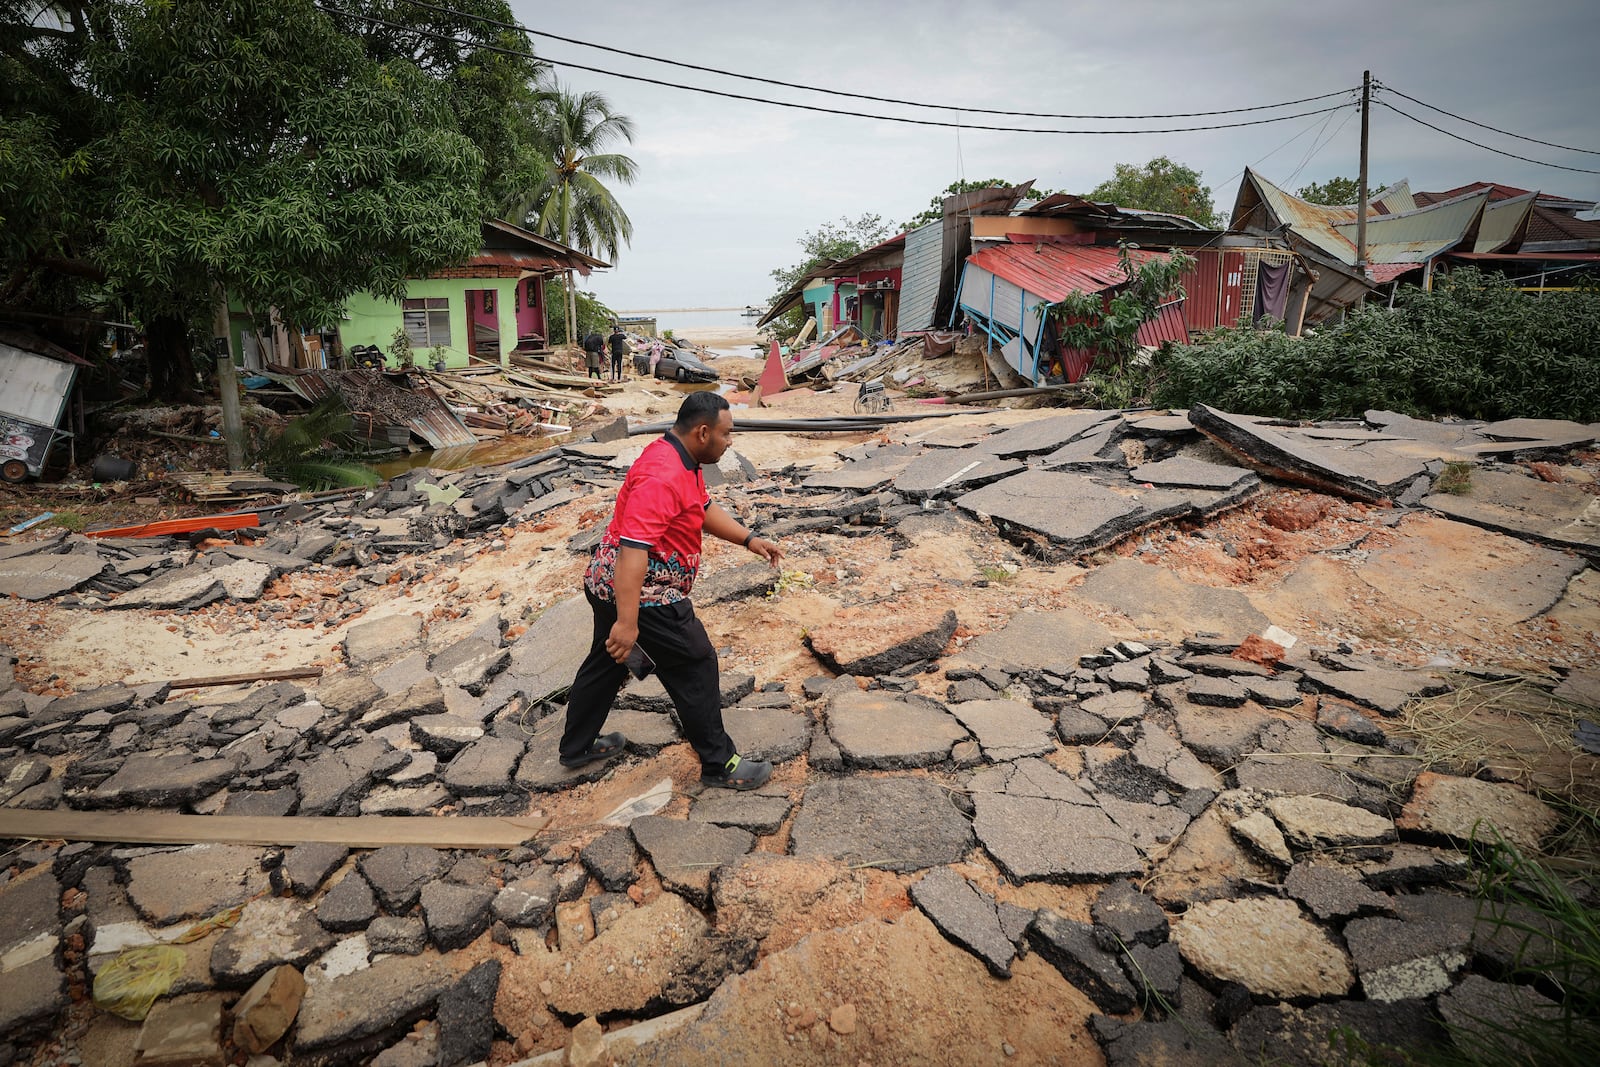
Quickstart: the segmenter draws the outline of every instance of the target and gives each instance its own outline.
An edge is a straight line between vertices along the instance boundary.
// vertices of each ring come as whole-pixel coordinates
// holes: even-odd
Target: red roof
[[[988,271],[1051,303],[1059,302],[1073,291],[1098,292],[1124,284],[1129,280],[1120,265],[1119,251],[1116,247],[1050,243],[1048,238],[1041,239],[1025,235],[1014,235],[1008,242],[988,245],[968,256],[968,262]],[[1163,253],[1134,249],[1129,251],[1135,263],[1165,257]]]
[[[1600,220],[1584,220],[1541,207],[1536,204],[1530,219],[1524,243],[1536,243],[1560,241],[1585,241],[1600,247]]]
[[[1366,269],[1367,275],[1376,283],[1383,284],[1412,271],[1421,270],[1425,264],[1412,262],[1398,262],[1400,263],[1368,264]]]
[[[1414,199],[1420,207],[1484,188],[1489,188],[1491,202],[1527,195],[1533,191],[1490,182],[1474,182],[1441,192],[1414,192]]]

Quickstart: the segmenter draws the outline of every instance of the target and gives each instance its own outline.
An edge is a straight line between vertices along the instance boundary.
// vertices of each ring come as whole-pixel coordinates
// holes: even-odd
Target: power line
[[[1383,83],[1385,90],[1436,112],[1475,126],[1510,137],[1564,150],[1600,156],[1600,150],[1592,150],[1563,145],[1515,133],[1473,120],[1427,103]]]
[[[1307,155],[1283,183],[1287,185],[1295,180],[1298,175],[1320,151],[1337,138],[1343,129],[1354,116],[1360,112],[1358,107],[1347,114],[1333,133],[1319,143],[1314,143]]]
[[[1600,169],[1581,168],[1546,162],[1526,157],[1489,146],[1444,129],[1401,110],[1380,99],[1374,102],[1412,121],[1446,135],[1452,138],[1491,152],[1540,166],[1581,173],[1600,174]]]
[[[1029,117],[1086,120],[1144,120],[1212,116],[1245,113],[1316,102],[1356,91],[1360,87],[1353,87],[1304,98],[1266,105],[1185,113],[1131,114],[1073,114],[999,110],[905,100],[824,88],[745,74],[627,50],[533,29],[517,23],[503,21],[417,0],[404,0],[410,5],[534,36],[629,57],[701,72],[780,87],[887,104],[1006,117]],[[970,129],[989,128],[966,125]]]
[[[931,127],[1000,132],[1063,135],[1134,135],[1197,132],[1262,125],[1340,110],[1352,104],[1342,103],[1326,108],[1238,122],[1160,129],[1061,129],[994,126],[874,114],[771,99],[676,83],[538,56],[530,52],[474,41],[463,40],[451,35],[400,24],[367,14],[348,11],[318,0],[317,6],[326,13],[362,20],[400,31],[552,65],[669,88],[726,98],[833,115]]]

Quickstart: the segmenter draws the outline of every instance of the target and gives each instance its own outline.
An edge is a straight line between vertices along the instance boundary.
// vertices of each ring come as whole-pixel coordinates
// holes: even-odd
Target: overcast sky
[[[560,4],[510,0],[520,22],[534,30],[739,73],[851,92],[973,108],[1080,114],[1141,114],[1242,108],[1358,87],[1363,68],[1394,89],[1478,122],[1563,145],[1600,150],[1599,4],[1591,0],[1452,0],[1448,2],[1287,4],[1271,0],[1214,0],[1205,4],[1122,2],[809,0],[804,3],[612,0]],[[601,92],[637,125],[634,143],[619,147],[640,166],[636,184],[616,189],[636,232],[613,271],[592,276],[593,290],[615,310],[760,304],[773,294],[769,270],[798,262],[800,236],[826,221],[872,213],[903,223],[956,178],[1036,179],[1040,187],[1086,194],[1121,162],[1142,163],[1163,154],[1200,170],[1220,210],[1229,211],[1245,165],[1289,189],[1357,171],[1359,117],[1354,109],[1239,129],[1132,136],[1077,136],[956,130],[822,114],[704,95],[557,66],[557,77],[573,90]],[[1461,143],[1375,105],[1371,137],[1371,182],[1410,178],[1413,190],[1442,190],[1480,179],[1600,201],[1600,176],[1541,167]],[[844,110],[1003,126],[1123,128],[1131,123],[1013,118],[910,108],[789,89],[677,68],[534,36],[539,56],[678,83]],[[1600,171],[1600,158],[1514,139],[1461,123],[1391,94],[1389,103],[1476,141],[1530,158]],[[1135,124],[1150,128],[1236,121],[1330,106],[1339,98],[1266,112]]]

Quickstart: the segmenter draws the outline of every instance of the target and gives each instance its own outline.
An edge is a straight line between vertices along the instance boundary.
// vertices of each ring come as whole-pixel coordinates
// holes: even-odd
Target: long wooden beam
[[[129,844],[184,844],[293,845],[313,843],[339,844],[354,848],[372,848],[390,845],[412,845],[467,849],[519,847],[545,828],[549,820],[543,817],[369,816],[352,817],[296,816],[215,816],[136,812],[40,811],[0,808],[0,839],[90,841]]]
[[[217,676],[198,677],[177,679],[168,683],[170,689],[195,688],[244,684],[259,681],[273,681],[320,677],[323,673],[323,668],[318,666],[270,671],[259,671]],[[134,686],[148,683],[129,683]]]

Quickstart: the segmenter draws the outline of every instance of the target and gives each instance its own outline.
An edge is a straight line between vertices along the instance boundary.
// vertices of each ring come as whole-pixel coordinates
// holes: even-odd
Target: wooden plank
[[[203,843],[288,846],[311,843],[330,843],[356,848],[372,848],[399,844],[464,849],[518,847],[543,830],[550,820],[543,817],[363,816],[359,817],[290,816],[212,816],[141,812],[45,811],[0,809],[0,839],[89,841],[129,844],[199,844]]]
[[[259,681],[273,681],[320,677],[323,673],[323,668],[319,666],[271,671],[258,671],[219,676],[186,678],[169,682],[169,689],[179,689],[244,684]],[[140,685],[149,683],[129,683],[135,685]]]

